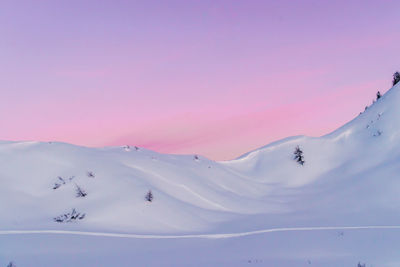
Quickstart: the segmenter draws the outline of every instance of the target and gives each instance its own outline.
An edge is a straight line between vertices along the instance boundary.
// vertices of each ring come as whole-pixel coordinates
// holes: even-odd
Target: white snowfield
[[[261,266],[356,266],[359,261],[371,266],[400,266],[400,152],[400,87],[396,85],[360,115],[336,131],[321,137],[296,136],[284,139],[248,153],[232,161],[216,162],[196,155],[167,155],[132,146],[126,147],[89,148],[54,142],[0,142],[0,267],[14,260],[18,266],[246,266],[250,264]],[[305,165],[300,165],[293,158],[296,145],[303,151]],[[74,208],[79,218],[70,222],[55,222],[55,218],[62,220],[64,214],[70,217]],[[145,196],[150,189],[154,197],[152,202],[146,201]],[[85,193],[85,197],[77,197],[78,186]],[[72,247],[65,248],[64,241]]]
[[[231,238],[247,236],[252,235],[269,233],[276,232],[301,231],[310,231],[333,230],[353,230],[376,229],[400,229],[400,226],[347,226],[343,227],[308,227],[286,228],[277,228],[246,232],[237,233],[221,234],[206,234],[172,235],[153,235],[149,234],[145,235],[135,234],[108,233],[96,232],[74,231],[54,230],[10,230],[0,231],[0,235],[13,235],[38,234],[46,234],[69,235],[89,236],[112,237],[123,238],[146,239],[194,239],[198,238],[207,239],[212,239]]]

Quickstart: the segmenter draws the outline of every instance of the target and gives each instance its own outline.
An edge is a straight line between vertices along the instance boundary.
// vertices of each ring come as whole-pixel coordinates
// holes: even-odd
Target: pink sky
[[[232,159],[248,151],[288,136],[304,134],[314,136],[326,134],[350,120],[371,103],[377,91],[385,92],[390,88],[392,72],[400,69],[400,21],[398,17],[399,1],[152,1],[3,1],[0,5],[0,76],[2,83],[0,90],[0,140],[54,140],[89,146],[123,145],[128,144],[140,146],[166,153],[195,153],[219,160]]]

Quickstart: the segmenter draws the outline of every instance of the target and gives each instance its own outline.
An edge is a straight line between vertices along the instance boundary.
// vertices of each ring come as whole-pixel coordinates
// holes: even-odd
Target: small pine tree
[[[299,164],[304,165],[305,161],[304,159],[303,152],[298,145],[295,149],[294,154],[295,155],[294,158]]]
[[[145,197],[146,200],[150,202],[152,202],[154,197],[153,196],[152,192],[153,191],[149,190]]]
[[[393,82],[392,80],[393,86],[397,84],[400,80],[400,74],[399,72],[395,72],[393,75]]]
[[[379,100],[381,98],[381,94],[379,90],[376,95],[376,100]]]

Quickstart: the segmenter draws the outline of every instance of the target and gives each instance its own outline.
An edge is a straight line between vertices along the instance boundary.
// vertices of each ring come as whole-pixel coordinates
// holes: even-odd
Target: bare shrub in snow
[[[294,153],[295,157],[294,155],[294,160],[296,160],[299,164],[304,165],[305,161],[304,159],[303,152],[298,145],[295,149]]]
[[[61,185],[62,184],[56,183],[55,183],[53,187],[54,190],[59,188]]]
[[[12,262],[8,262],[10,263],[6,266],[9,267],[16,267],[16,265]]]
[[[366,264],[361,264],[360,261],[357,265],[357,267],[366,267]]]
[[[153,194],[151,190],[149,190],[145,197],[146,200],[150,202],[152,202],[154,197],[153,198]]]
[[[381,94],[379,90],[376,95],[376,100],[379,100],[381,98]]]
[[[397,84],[400,80],[400,74],[399,72],[395,72],[393,75],[393,82],[392,80],[393,86]]]
[[[72,211],[73,212],[66,213],[61,215],[54,218],[54,221],[60,223],[70,222],[78,220],[80,220],[84,219],[85,215],[83,212],[82,214],[76,211],[74,207]]]
[[[131,147],[129,145],[125,145],[127,146],[124,146],[125,151],[131,151]],[[135,151],[138,151],[139,149],[139,147],[135,146],[134,147]]]
[[[57,177],[58,181],[56,182],[55,183],[53,187],[54,190],[59,188],[60,186],[64,185],[68,182],[72,181],[75,177],[76,176],[72,176],[67,179],[67,180],[60,176]]]
[[[199,160],[199,156],[198,155],[194,155],[194,160],[198,161]]]
[[[87,174],[88,177],[91,178],[95,178],[95,175],[92,171],[88,171]]]
[[[83,189],[79,186],[76,184],[75,183],[76,187],[76,197],[86,197],[87,195],[87,194],[84,189]]]
[[[60,176],[58,176],[58,178],[61,182],[62,184],[66,184],[65,180]]]
[[[57,177],[59,181],[54,184],[53,188],[54,190],[58,188],[62,185],[65,185],[66,183],[64,179],[60,176]]]
[[[382,135],[382,131],[378,130],[377,129],[376,133],[373,134],[374,137],[381,136]]]

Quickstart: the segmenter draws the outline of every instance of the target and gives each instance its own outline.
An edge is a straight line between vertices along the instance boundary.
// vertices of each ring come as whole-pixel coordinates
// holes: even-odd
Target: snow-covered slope
[[[236,232],[278,227],[315,226],[397,225],[400,221],[400,88],[398,84],[355,119],[332,133],[318,138],[301,136],[288,138],[271,144],[231,161],[215,162],[203,157],[161,154],[141,148],[129,147],[87,148],[63,143],[19,142],[0,142],[0,215],[0,230],[48,229],[98,231],[143,234],[178,234]],[[56,223],[53,218],[73,210],[86,214],[84,219],[69,223]],[[304,151],[305,162],[303,166],[293,160],[293,151],[297,145]],[[76,197],[77,185],[87,193],[86,197]],[[150,203],[144,198],[149,189],[153,192],[154,200]],[[59,187],[53,190],[56,183]]]
[[[9,266],[11,260],[19,266],[209,266],[357,266],[358,261],[369,266],[399,266],[400,211],[400,83],[352,121],[330,134],[317,138],[299,136],[287,138],[246,154],[236,160],[217,162],[193,155],[182,156],[161,154],[141,148],[132,147],[88,148],[61,143],[19,142],[0,141],[0,266]],[[75,208],[77,220],[61,223],[54,220],[56,216],[71,213]],[[298,164],[293,158],[293,152],[298,145],[304,153],[305,165]],[[146,201],[145,196],[150,189],[154,197],[152,202]],[[77,197],[79,187],[85,197]]]

